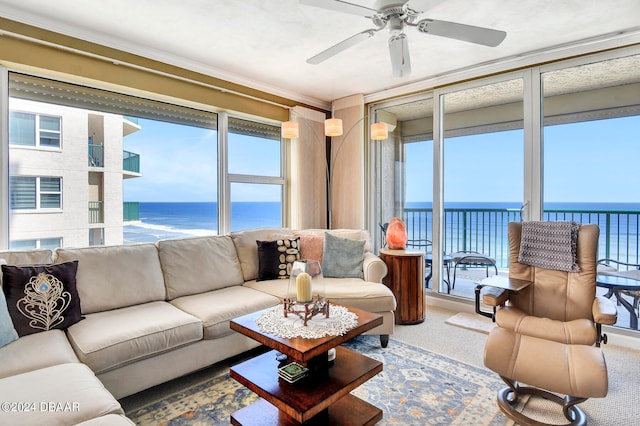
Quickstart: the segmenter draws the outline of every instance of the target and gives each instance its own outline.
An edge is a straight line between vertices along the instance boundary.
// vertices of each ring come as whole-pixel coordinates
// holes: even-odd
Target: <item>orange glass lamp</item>
[[[386,233],[386,240],[388,248],[392,250],[400,250],[405,249],[408,240],[408,236],[404,222],[398,217],[393,217],[389,223]]]
[[[383,122],[378,122],[380,123],[375,123],[371,124],[370,129],[370,131],[371,139],[376,140],[383,140],[388,138],[388,129],[387,124]]]
[[[324,123],[325,125],[325,135],[331,137],[337,136],[341,136],[343,133],[342,119],[332,118],[330,119],[326,119]]]

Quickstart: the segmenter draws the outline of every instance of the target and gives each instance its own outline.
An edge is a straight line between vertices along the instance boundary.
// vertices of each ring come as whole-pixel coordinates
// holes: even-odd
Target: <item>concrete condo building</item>
[[[10,218],[11,224],[10,247],[16,249],[70,247],[97,245],[114,245],[123,243],[123,179],[139,177],[139,156],[123,150],[124,137],[141,129],[135,118],[42,102],[11,98],[9,123],[10,131]]]

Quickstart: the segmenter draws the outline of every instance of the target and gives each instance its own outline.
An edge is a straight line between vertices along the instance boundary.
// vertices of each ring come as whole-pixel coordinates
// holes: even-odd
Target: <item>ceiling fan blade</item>
[[[356,44],[364,40],[374,36],[379,29],[369,29],[348,38],[330,47],[310,58],[306,60],[307,63],[312,64],[318,64],[322,62]]]
[[[445,21],[428,19],[424,19],[416,22],[417,29],[421,32],[435,35],[474,43],[492,47],[498,46],[506,37],[506,32],[487,28]]]
[[[411,72],[411,68],[409,52],[407,39],[405,34],[401,33],[390,38],[388,44],[392,67],[392,73],[394,77],[401,77],[409,75]]]
[[[365,17],[373,15],[377,13],[377,10],[340,0],[299,0],[300,4],[322,8]]]

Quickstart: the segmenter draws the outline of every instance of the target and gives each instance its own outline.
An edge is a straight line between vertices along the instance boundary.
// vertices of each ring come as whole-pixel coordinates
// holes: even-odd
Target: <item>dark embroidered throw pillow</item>
[[[293,238],[291,239],[281,239],[270,241],[256,241],[258,246],[258,274],[257,281],[276,279],[289,279],[292,266],[295,261],[300,259],[299,248],[299,238]]]
[[[2,265],[3,281],[3,291],[7,300],[7,306],[15,328],[19,336],[23,336],[53,329],[65,329],[82,319],[80,301],[76,286],[76,276],[78,261],[72,261],[56,264],[15,266],[11,265]]]

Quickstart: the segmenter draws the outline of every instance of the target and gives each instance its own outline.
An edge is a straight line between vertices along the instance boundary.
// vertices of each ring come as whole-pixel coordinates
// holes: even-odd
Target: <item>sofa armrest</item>
[[[382,279],[387,275],[388,270],[386,264],[376,255],[370,252],[366,252],[364,256],[363,268],[364,276],[364,280],[369,282],[382,283]]]
[[[608,325],[612,325],[616,323],[617,319],[617,309],[614,303],[609,299],[605,297],[601,296],[596,296],[592,306],[592,312],[595,322],[601,324]]]

